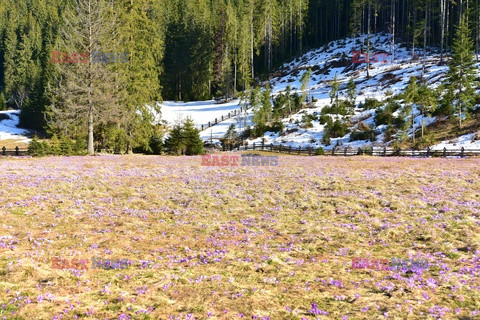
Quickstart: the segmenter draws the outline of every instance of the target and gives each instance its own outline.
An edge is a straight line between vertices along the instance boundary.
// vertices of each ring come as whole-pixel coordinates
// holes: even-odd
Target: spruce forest
[[[10,108],[21,109],[20,126],[84,141],[86,132],[91,133],[89,138],[104,144],[110,141],[120,141],[128,151],[133,148],[148,149],[152,138],[159,134],[158,129],[152,122],[152,109],[157,108],[154,102],[165,100],[185,101],[204,100],[221,97],[233,97],[264,79],[284,62],[312,48],[318,47],[332,40],[359,34],[372,34],[384,31],[391,34],[392,47],[397,41],[407,44],[413,58],[423,53],[422,48],[435,46],[444,55],[448,55],[454,42],[455,29],[463,15],[466,19],[477,56],[479,49],[479,1],[421,0],[339,0],[174,0],[168,1],[108,0],[2,0],[0,8],[0,98]],[[92,68],[86,68],[81,64],[52,64],[52,51],[69,52],[100,52],[125,53],[129,58],[126,63],[104,64],[92,64]],[[357,44],[359,50],[365,50],[367,44],[363,41]]]

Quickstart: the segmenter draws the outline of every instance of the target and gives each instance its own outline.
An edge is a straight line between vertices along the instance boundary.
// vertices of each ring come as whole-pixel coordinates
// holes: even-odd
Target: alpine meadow
[[[98,320],[169,320],[246,319],[271,320],[480,319],[480,0],[0,0],[0,320]]]

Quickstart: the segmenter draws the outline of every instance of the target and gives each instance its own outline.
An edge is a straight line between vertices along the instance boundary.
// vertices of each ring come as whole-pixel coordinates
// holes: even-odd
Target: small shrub
[[[34,157],[38,157],[43,156],[45,155],[44,148],[42,143],[37,140],[39,139],[35,136],[29,144],[28,149],[29,154]]]
[[[4,92],[0,92],[0,111],[6,110],[7,108],[7,106],[4,94],[2,93]]]
[[[320,147],[316,150],[315,155],[319,156],[317,155],[324,155],[325,153],[323,147]]]
[[[275,121],[270,128],[270,131],[279,133],[283,132],[284,128],[284,125],[282,121]]]
[[[60,151],[61,155],[65,156],[69,156],[73,154],[73,144],[72,140],[68,137],[64,136],[63,135],[60,141]]]
[[[325,125],[325,124],[332,123],[333,121],[331,116],[327,115],[321,115],[319,118],[319,120],[320,124]]]
[[[60,145],[60,141],[55,133],[50,140],[50,152],[47,154],[56,155],[60,155],[61,153]]]
[[[383,104],[379,101],[375,99],[366,99],[366,100],[363,106],[364,108],[364,110],[375,109]]]

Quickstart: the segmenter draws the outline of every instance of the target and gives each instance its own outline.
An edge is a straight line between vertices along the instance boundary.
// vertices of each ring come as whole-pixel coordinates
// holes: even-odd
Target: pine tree
[[[356,90],[356,86],[354,81],[351,77],[347,85],[347,95],[350,102],[355,105],[356,95],[357,95]]]
[[[57,136],[58,135],[54,134],[51,139],[50,142],[50,153],[55,156],[59,155],[61,154],[60,141]]]
[[[43,156],[45,155],[44,150],[42,143],[38,141],[38,137],[36,136],[34,136],[32,140],[33,141],[30,141],[28,148],[28,153],[33,157],[39,156]]]
[[[421,121],[422,129],[422,138],[424,137],[424,133],[425,127],[424,118],[426,114],[430,114],[435,110],[437,101],[436,100],[433,90],[430,89],[427,85],[423,83],[419,86],[418,91],[418,105],[419,105],[422,117]]]
[[[62,136],[60,140],[60,154],[64,156],[68,156],[73,154],[73,144],[72,140],[68,137],[66,136]]]
[[[94,124],[99,118],[106,122],[115,104],[113,84],[115,83],[112,75],[105,63],[91,63],[87,64],[81,62],[77,63],[62,63],[56,64],[60,73],[60,78],[57,85],[56,98],[49,108],[48,117],[49,125],[62,131],[65,135],[72,127],[86,124],[86,130],[88,134],[87,149],[89,155],[94,155]],[[59,43],[60,47],[70,53],[79,52],[106,52],[101,45],[111,36],[111,24],[106,19],[107,14],[106,3],[102,0],[79,0],[77,5],[70,7],[67,11],[65,27],[62,31],[62,38]],[[121,111],[116,108],[117,114]]]
[[[468,111],[472,106],[475,93],[475,72],[476,70],[473,55],[473,42],[470,37],[470,33],[466,17],[466,15],[463,15],[456,32],[456,36],[452,47],[453,53],[449,65],[449,70],[446,77],[447,88],[451,92],[460,127],[462,126],[462,121],[463,113]]]
[[[184,152],[185,148],[185,142],[183,129],[181,124],[179,123],[175,125],[174,126],[170,132],[168,137],[165,141],[165,146],[167,150],[170,154],[179,155],[179,154]]]
[[[188,117],[185,121],[183,127],[183,135],[185,143],[185,154],[189,156],[204,154],[203,142],[200,137],[198,128],[196,128],[192,119]]]
[[[308,88],[312,72],[311,68],[310,68],[305,72],[303,73],[300,80],[301,84],[301,88],[300,89],[302,92],[302,102],[307,100],[308,95]]]
[[[330,92],[331,103],[333,103],[334,98],[335,100],[335,105],[337,114],[338,112],[338,107],[339,83],[337,79],[337,75],[336,73],[334,79],[332,82],[332,88]]]
[[[232,143],[238,136],[238,134],[236,130],[236,126],[233,124],[231,124],[228,129],[224,137],[225,141],[226,139],[228,143]]]
[[[417,81],[416,77],[412,77],[410,80],[408,85],[404,93],[406,106],[411,109],[412,126],[413,136],[413,142],[415,142],[415,119],[414,110],[415,112],[414,104],[418,102],[418,90]]]
[[[2,93],[4,92],[0,92],[0,111],[8,109],[7,108],[7,107],[4,94]]]

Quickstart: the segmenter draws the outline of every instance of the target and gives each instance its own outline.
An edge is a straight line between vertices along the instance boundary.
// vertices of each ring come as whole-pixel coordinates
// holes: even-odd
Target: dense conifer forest
[[[0,102],[12,108],[21,109],[21,126],[72,137],[83,137],[87,132],[98,141],[119,140],[128,149],[148,146],[151,138],[158,134],[158,128],[152,125],[152,109],[156,100],[200,100],[218,97],[232,97],[253,85],[283,63],[309,49],[321,46],[329,41],[356,34],[365,34],[365,40],[357,44],[359,50],[368,50],[368,34],[387,32],[391,35],[392,49],[397,42],[409,46],[413,58],[421,56],[426,47],[435,47],[443,55],[449,53],[454,42],[455,29],[464,15],[477,57],[479,49],[479,0],[234,0],[174,0],[164,1],[142,0],[2,0],[0,4]],[[123,54],[129,58],[123,63],[82,64],[77,57],[82,54],[96,52]],[[70,63],[52,63],[54,51],[70,54]]]

